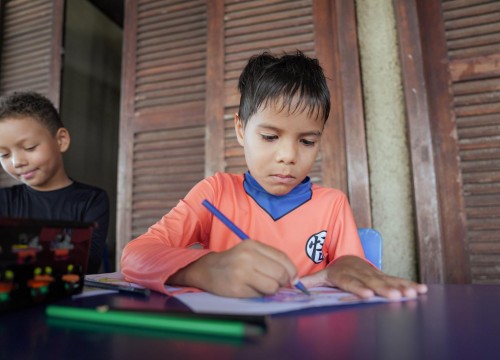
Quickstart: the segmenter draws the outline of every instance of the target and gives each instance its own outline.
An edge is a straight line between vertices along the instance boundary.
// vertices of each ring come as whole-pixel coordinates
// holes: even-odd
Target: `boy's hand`
[[[375,295],[381,296],[390,299],[398,299],[402,297],[414,298],[419,294],[423,294],[427,292],[427,286],[423,284],[419,284],[408,280],[384,274],[361,259],[355,256],[343,256],[325,269],[309,276],[305,276],[301,280],[306,287],[323,286],[333,286],[345,291],[350,292],[362,298],[369,298]]]
[[[286,254],[274,248],[253,240],[247,240],[230,249],[222,252],[213,252],[206,255],[182,269],[168,279],[168,284],[196,287],[218,295],[232,297],[251,297],[275,294],[280,288],[289,285],[291,280],[296,277],[296,268]]]

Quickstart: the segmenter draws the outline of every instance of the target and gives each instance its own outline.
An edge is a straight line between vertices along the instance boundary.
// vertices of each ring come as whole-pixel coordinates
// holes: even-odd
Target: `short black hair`
[[[50,100],[41,94],[34,92],[27,91],[25,92],[15,92],[11,94],[0,97],[0,121],[10,118],[14,118],[29,117],[39,122],[49,130],[52,135],[56,134],[58,129],[64,127],[58,112]]]
[[[241,95],[238,115],[245,125],[250,117],[256,113],[261,106],[267,107],[271,102],[282,105],[280,110],[287,108],[290,113],[307,110],[310,116],[315,115],[326,123],[330,110],[330,94],[323,71],[318,60],[304,55],[300,50],[293,54],[285,54],[279,58],[266,51],[259,55],[252,56],[243,70],[239,78],[238,87]]]

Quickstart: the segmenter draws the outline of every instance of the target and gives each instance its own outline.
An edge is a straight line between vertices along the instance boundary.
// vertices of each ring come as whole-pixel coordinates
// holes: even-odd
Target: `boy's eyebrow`
[[[299,134],[299,135],[304,136],[321,136],[322,132],[321,130],[315,130],[317,131],[312,130],[314,131],[307,131]],[[282,129],[276,127],[271,125],[263,124],[261,124],[257,126],[260,128],[271,130],[278,132],[280,132]]]

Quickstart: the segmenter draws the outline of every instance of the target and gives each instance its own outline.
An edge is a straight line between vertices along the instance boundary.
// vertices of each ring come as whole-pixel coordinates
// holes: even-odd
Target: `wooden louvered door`
[[[58,108],[60,90],[63,22],[64,10],[64,0],[55,0],[51,1],[41,0],[1,0],[0,5],[0,94],[29,90],[38,92],[48,97]],[[0,175],[0,187],[9,186],[15,181],[1,170]]]
[[[330,81],[333,109],[327,124],[321,153],[311,175],[315,182],[338,187],[348,193],[360,226],[371,226],[366,149],[353,2],[327,0],[247,1],[223,0],[205,1],[131,0],[126,3],[124,80],[125,86],[122,101],[121,140],[120,144],[117,265],[123,245],[144,231],[177,203],[197,181],[218,171],[240,173],[246,170],[242,149],[235,139],[233,120],[239,101],[237,82],[240,73],[250,56],[266,50],[279,54],[299,49],[311,56],[318,57]],[[339,55],[340,49],[345,49],[345,55]]]
[[[471,275],[473,283],[500,283],[500,1],[449,1],[442,4],[448,54],[450,62],[451,91],[453,98],[453,108],[455,116],[463,189],[470,256]]]
[[[207,24],[207,10],[205,1],[151,1],[133,0],[126,2],[124,30],[124,74],[122,92],[122,109],[119,158],[117,231],[117,268],[119,264],[122,248],[128,241],[142,233],[178,202],[194,184],[203,178],[205,173],[204,149],[205,143],[205,104]]]
[[[402,52],[403,73],[407,90],[408,120],[413,147],[415,195],[419,233],[420,260],[422,280],[429,282],[449,282],[500,283],[500,2],[492,0],[444,0],[440,2],[397,2]],[[426,131],[429,135],[427,140],[420,138]],[[435,201],[427,197],[435,191]]]

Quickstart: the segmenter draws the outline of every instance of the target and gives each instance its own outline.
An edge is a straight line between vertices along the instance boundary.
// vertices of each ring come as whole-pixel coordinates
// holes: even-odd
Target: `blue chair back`
[[[382,269],[382,238],[381,234],[377,231],[371,228],[359,228],[358,232],[366,258],[374,265],[380,270]]]

